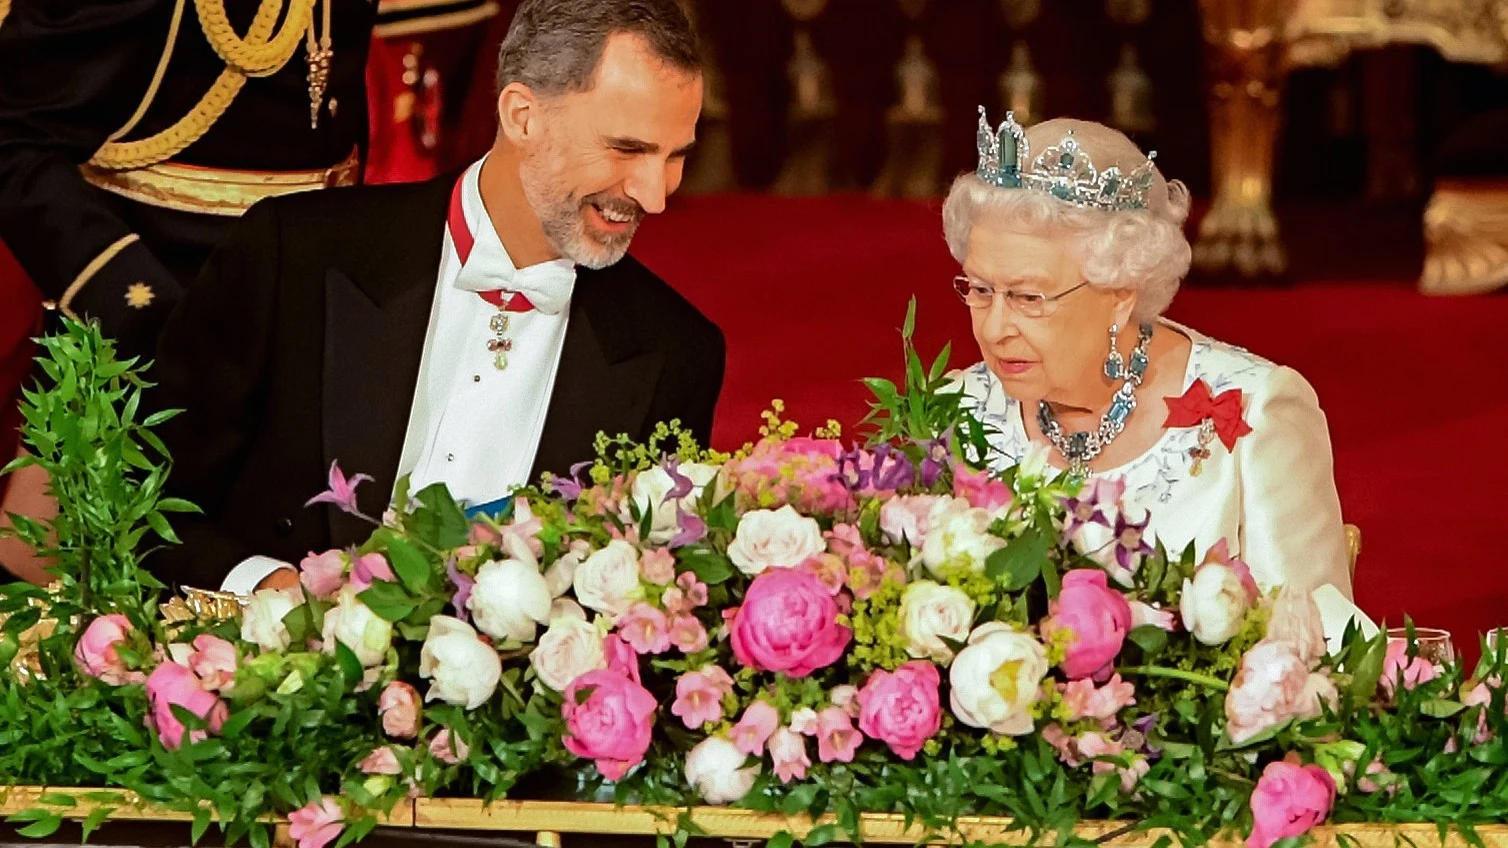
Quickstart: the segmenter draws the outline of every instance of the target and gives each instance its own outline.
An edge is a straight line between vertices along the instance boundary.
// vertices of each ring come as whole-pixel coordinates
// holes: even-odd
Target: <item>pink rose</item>
[[[656,548],[645,552],[641,557],[639,563],[641,576],[645,581],[658,586],[668,586],[675,578],[675,559],[668,549]]]
[[[861,733],[853,727],[849,714],[842,707],[834,706],[825,709],[818,714],[816,733],[820,762],[851,762],[863,738]]]
[[[805,738],[788,728],[778,728],[769,739],[769,751],[776,776],[784,783],[805,778],[807,769],[811,764],[805,746]]]
[[[1266,767],[1252,794],[1250,804],[1254,820],[1253,829],[1246,842],[1248,848],[1267,848],[1280,840],[1303,835],[1327,818],[1335,800],[1336,788],[1333,778],[1325,769],[1316,765],[1301,766],[1281,761],[1271,763]]]
[[[1264,640],[1251,648],[1244,656],[1225,701],[1228,735],[1233,742],[1240,744],[1271,728],[1296,718],[1311,718],[1322,715],[1322,703],[1334,703],[1338,695],[1333,683],[1324,675],[1311,673],[1298,646],[1286,641]]]
[[[704,626],[696,616],[688,614],[682,614],[674,617],[670,624],[670,641],[682,653],[691,654],[705,649],[709,643],[709,636]]]
[[[973,507],[994,510],[1010,504],[1013,499],[1013,494],[1009,486],[992,478],[988,470],[972,471],[962,464],[954,466],[954,497],[966,499]]]
[[[735,657],[740,663],[760,670],[782,672],[791,677],[803,677],[838,660],[851,637],[851,630],[837,622],[838,605],[821,581],[808,572],[772,567],[753,580],[732,623],[731,642]]]
[[[1388,697],[1392,698],[1401,679],[1404,689],[1413,690],[1417,686],[1435,679],[1442,672],[1439,667],[1422,657],[1416,656],[1410,659],[1408,655],[1409,646],[1405,640],[1390,640],[1387,646],[1381,683]]]
[[[860,705],[859,728],[867,736],[886,743],[894,753],[906,760],[912,760],[926,742],[938,732],[941,726],[941,712],[939,698],[940,677],[935,665],[925,661],[912,661],[904,664],[894,671],[875,670],[857,696]]]
[[[467,759],[470,749],[468,744],[460,736],[455,734],[448,728],[442,728],[431,741],[428,748],[432,756],[447,764],[455,765]]]
[[[229,713],[227,705],[212,692],[207,691],[189,668],[172,662],[166,662],[159,665],[146,680],[146,688],[150,709],[146,719],[147,726],[155,731],[163,745],[170,750],[176,749],[182,744],[185,728],[173,713],[172,706],[177,705],[205,720],[211,732],[218,733]],[[208,735],[205,730],[196,730],[188,734],[191,742],[201,741]]]
[[[402,769],[395,752],[390,746],[383,746],[373,750],[367,757],[362,760],[358,767],[364,774],[385,775],[396,775],[401,773]]]
[[[904,541],[908,543],[913,551],[920,551],[935,519],[950,499],[933,495],[909,495],[889,499],[882,505],[879,518],[880,529],[892,543],[899,544]]]
[[[766,701],[756,700],[748,706],[740,720],[731,730],[730,739],[740,751],[749,756],[763,756],[766,742],[779,726],[780,716],[778,709]]]
[[[296,843],[298,848],[323,848],[337,838],[344,829],[344,813],[334,799],[325,797],[289,814],[289,835]]]
[[[617,624],[618,632],[626,643],[638,654],[659,654],[669,650],[671,643],[668,620],[664,612],[642,601],[633,603],[618,619]]]
[[[400,739],[412,739],[417,735],[421,710],[421,702],[419,694],[413,686],[405,682],[395,681],[387,685],[379,697],[378,708],[384,732],[390,737]]]
[[[1063,576],[1061,591],[1057,599],[1050,604],[1050,616],[1041,626],[1045,637],[1064,631],[1072,634],[1067,643],[1066,656],[1060,667],[1069,678],[1074,679],[1096,676],[1105,671],[1119,653],[1131,625],[1131,609],[1124,595],[1108,587],[1107,576],[1103,571],[1092,569],[1073,569]]]
[[[380,580],[388,582],[396,582],[396,577],[384,555],[374,552],[362,556],[353,561],[351,580],[351,585],[359,591],[365,591],[375,581]]]
[[[91,622],[75,646],[74,659],[81,672],[112,686],[143,683],[147,678],[144,673],[128,669],[119,655],[118,646],[127,643],[134,629],[125,615],[117,613],[97,617]]]
[[[652,695],[635,681],[609,670],[599,670],[580,675],[565,693],[563,712],[567,732],[563,740],[566,748],[579,757],[593,759],[600,773],[608,780],[616,781],[641,762],[650,745],[652,726],[657,704]]]
[[[732,689],[732,681],[722,669],[711,665],[707,669],[685,673],[676,682],[676,699],[671,708],[671,713],[681,718],[686,727],[694,730],[706,723],[720,721],[723,717],[722,698]]]
[[[199,677],[204,688],[213,691],[223,691],[233,683],[238,665],[238,654],[233,644],[221,638],[208,634],[201,634],[194,639],[193,644],[194,652],[188,657],[188,665],[191,671]]]
[[[1133,685],[1124,681],[1116,674],[1101,687],[1096,687],[1091,680],[1078,680],[1059,685],[1063,695],[1063,706],[1069,712],[1068,719],[1073,721],[1091,718],[1106,724],[1112,723],[1119,712],[1126,707],[1135,704],[1134,689]]]
[[[333,549],[319,554],[311,553],[302,560],[299,567],[301,584],[314,596],[321,599],[330,599],[343,585],[347,561],[344,552]]]
[[[603,638],[603,648],[608,670],[627,677],[636,683],[640,683],[639,656],[628,643],[617,633],[612,633]]]

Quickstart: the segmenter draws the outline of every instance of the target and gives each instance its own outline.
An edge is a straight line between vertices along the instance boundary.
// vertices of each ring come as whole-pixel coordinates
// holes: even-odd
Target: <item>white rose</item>
[[[1217,562],[1210,562],[1196,568],[1192,578],[1184,580],[1180,606],[1181,617],[1185,628],[1201,643],[1212,646],[1222,645],[1240,632],[1251,605],[1241,577],[1234,569]]]
[[[688,783],[708,804],[721,805],[739,801],[750,791],[761,770],[758,763],[745,767],[746,756],[730,740],[714,736],[701,741],[686,755],[685,774]]]
[[[575,679],[585,673],[607,667],[602,634],[597,627],[581,619],[565,617],[553,619],[528,658],[542,684],[557,692],[564,692]]]
[[[283,622],[285,616],[304,601],[301,589],[292,588],[288,589],[264,589],[254,593],[242,613],[241,637],[244,641],[256,643],[264,652],[281,652],[287,650],[291,643],[291,635]]]
[[[891,543],[898,544],[906,540],[914,550],[921,548],[936,516],[954,500],[950,496],[914,495],[891,498],[884,503],[879,513],[879,527]]]
[[[515,535],[507,538],[511,559],[490,561],[479,568],[466,607],[473,615],[477,629],[496,639],[531,642],[537,634],[536,625],[548,623],[552,599],[545,577],[540,572],[536,561],[523,542]]]
[[[549,621],[553,622],[559,618],[573,618],[583,621],[587,621],[589,617],[585,610],[573,599],[561,597],[553,601],[550,608]]]
[[[1049,669],[1045,647],[1028,634],[1017,632],[1002,622],[989,622],[976,629],[965,648],[959,652],[950,669],[952,711],[959,720],[972,727],[988,729],[995,733],[1018,736],[1030,733],[1035,728],[1029,709],[1040,696],[1040,686]]]
[[[802,516],[789,504],[777,510],[752,510],[741,517],[733,540],[728,549],[728,556],[735,566],[746,575],[755,576],[770,567],[793,567],[827,549],[820,527],[815,520]]]
[[[365,669],[384,662],[392,640],[394,625],[376,614],[359,599],[356,588],[348,585],[339,591],[337,604],[326,613],[322,629],[323,649],[325,653],[334,655],[336,642],[343,644],[353,652]]]
[[[963,591],[950,586],[944,586],[928,580],[920,580],[907,585],[902,598],[900,616],[900,630],[907,643],[907,652],[912,658],[927,659],[945,665],[953,656],[953,651],[943,639],[961,643],[967,640],[973,623],[976,605]]]
[[[953,569],[960,567],[975,573],[983,572],[988,556],[1006,546],[1006,541],[989,533],[988,529],[996,515],[987,509],[971,507],[965,499],[954,499],[933,516],[933,526],[926,535],[922,548],[922,561],[932,576],[940,576]]]
[[[672,540],[679,531],[678,507],[687,512],[691,512],[707,484],[711,483],[718,475],[718,467],[698,463],[685,463],[677,466],[677,473],[689,479],[692,484],[692,491],[678,500],[668,497],[676,482],[664,467],[657,466],[637,474],[630,490],[630,501],[636,504],[640,516],[651,514],[651,529],[646,541],[652,544],[662,545]],[[626,521],[633,521],[626,504],[620,516]]]
[[[626,541],[620,539],[609,542],[607,546],[593,553],[574,570],[573,586],[578,600],[584,607],[615,617],[626,611],[633,601],[641,597],[638,549]]]
[[[471,626],[453,617],[440,615],[431,619],[429,632],[421,649],[419,672],[422,678],[433,680],[425,701],[438,699],[450,704],[464,704],[467,709],[475,709],[489,699],[497,687],[502,671],[501,661],[496,651],[481,640]]]
[[[569,550],[549,566],[545,572],[545,579],[552,598],[560,598],[571,589],[575,571],[580,564],[591,552],[589,543],[583,540],[577,540],[571,543]]]
[[[1328,653],[1322,615],[1311,591],[1285,584],[1279,591],[1271,609],[1266,638],[1284,640],[1294,645],[1303,661],[1310,666]]]

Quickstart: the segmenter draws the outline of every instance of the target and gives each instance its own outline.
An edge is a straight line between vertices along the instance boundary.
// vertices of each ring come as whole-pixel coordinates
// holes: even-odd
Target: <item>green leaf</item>
[[[360,661],[355,654],[344,642],[336,641],[336,657],[344,680],[348,688],[353,688],[360,683],[363,677],[363,669]]]
[[[463,510],[443,483],[434,483],[419,491],[415,496],[422,508],[414,515],[416,532],[436,547],[447,550],[463,545],[468,541],[470,527]]]
[[[34,818],[33,823],[17,830],[19,834],[28,838],[44,838],[53,834],[58,830],[63,819],[54,813],[42,812]],[[8,821],[23,821],[19,814],[11,817]]]
[[[82,836],[82,841],[87,842],[90,835],[102,825],[115,810],[115,807],[107,806],[98,806],[91,811],[81,824]]]
[[[416,594],[422,593],[427,588],[433,572],[424,554],[400,537],[395,536],[387,544],[386,553],[396,575],[409,591]]]
[[[189,501],[178,498],[165,498],[157,503],[157,511],[165,513],[185,513],[198,514],[203,511],[196,505]]]
[[[180,539],[160,512],[154,511],[146,515],[147,523],[156,533],[166,541],[173,544],[181,544]]]
[[[720,584],[731,578],[735,572],[727,558],[709,550],[704,549],[691,553],[682,553],[679,557],[681,565],[690,570],[702,582],[710,586]]]
[[[1349,691],[1354,704],[1369,704],[1376,692],[1383,673],[1387,644],[1386,632],[1382,632],[1372,639],[1358,661],[1352,672],[1352,681]]]
[[[808,848],[815,848],[833,842],[839,835],[837,825],[828,823],[812,828],[802,840],[802,845]]]
[[[766,848],[791,848],[794,843],[793,835],[787,831],[781,831],[770,838],[766,844]]]
[[[1149,657],[1161,652],[1168,644],[1168,633],[1155,625],[1143,625],[1132,629],[1128,634],[1130,640],[1141,648]]]
[[[787,794],[781,805],[782,812],[788,816],[800,815],[810,807],[818,792],[820,787],[814,784],[804,784],[797,787]]]
[[[1439,719],[1446,719],[1458,714],[1466,709],[1465,705],[1457,701],[1442,699],[1430,699],[1420,704],[1420,710],[1424,715]]]
[[[1032,526],[1004,547],[990,555],[986,561],[986,571],[1005,591],[1016,592],[1025,589],[1041,575],[1050,541],[1047,535],[1040,527]]]
[[[357,597],[378,616],[390,622],[397,622],[407,617],[417,607],[417,603],[405,590],[401,585],[385,581],[375,581],[369,588],[359,593]]]

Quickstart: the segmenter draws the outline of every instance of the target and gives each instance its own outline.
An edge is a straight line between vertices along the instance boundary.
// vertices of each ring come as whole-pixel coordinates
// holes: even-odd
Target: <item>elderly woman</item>
[[[980,167],[953,184],[943,210],[946,241],[963,270],[953,283],[968,309],[983,361],[958,375],[976,414],[991,430],[992,466],[1016,465],[1033,449],[1048,451],[1049,462],[1123,494],[1125,517],[1136,522],[1174,551],[1193,543],[1201,554],[1222,539],[1265,591],[1283,583],[1313,590],[1331,632],[1338,632],[1353,613],[1348,558],[1325,417],[1309,384],[1295,371],[1161,318],[1189,267],[1191,251],[1182,229],[1190,205],[1186,188],[1166,180],[1129,138],[1101,124],[1060,118],[1023,130],[1010,117],[996,132],[980,113]],[[1082,538],[1092,548],[1112,542],[1115,527],[1090,525]]]

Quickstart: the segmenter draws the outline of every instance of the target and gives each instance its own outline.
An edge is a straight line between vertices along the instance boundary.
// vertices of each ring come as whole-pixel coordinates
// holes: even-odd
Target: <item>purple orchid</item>
[[[356,488],[361,482],[374,480],[370,475],[359,473],[348,479],[341,470],[337,461],[332,463],[328,473],[328,489],[315,496],[306,502],[306,507],[321,503],[331,503],[342,511],[355,516],[366,518],[360,511],[357,502]]]
[[[856,493],[867,489],[870,485],[872,474],[872,469],[865,469],[862,463],[867,454],[861,449],[855,448],[837,456],[838,470],[829,477],[830,481],[840,484],[851,493]]]
[[[904,453],[892,451],[888,445],[882,445],[875,449],[875,460],[872,483],[876,491],[890,491],[902,489],[914,485],[917,475],[916,466]]]
[[[569,468],[569,478],[554,477],[551,481],[551,487],[556,494],[569,501],[578,499],[587,485],[582,478],[582,472],[592,464],[589,460],[574,464]]]
[[[1063,505],[1067,512],[1067,518],[1064,528],[1064,537],[1072,537],[1082,528],[1090,524],[1098,524],[1107,528],[1111,526],[1106,516],[1105,507],[1118,507],[1126,485],[1122,479],[1113,481],[1103,478],[1097,478],[1091,482],[1076,496],[1063,499]]]
[[[669,548],[674,549],[693,544],[700,541],[707,536],[708,529],[704,520],[693,514],[685,512],[678,504],[677,509],[677,521],[680,529],[676,536],[669,541]]]
[[[467,606],[471,592],[475,583],[474,579],[460,572],[456,565],[456,560],[452,557],[446,562],[447,574],[450,580],[456,587],[456,591],[450,601],[456,612],[456,618],[464,622],[469,621]]]
[[[1152,746],[1150,739],[1150,733],[1157,723],[1158,713],[1153,713],[1133,721],[1130,729],[1121,739],[1126,748],[1144,754],[1151,761],[1157,761],[1162,755],[1162,749]]]
[[[921,465],[921,485],[925,488],[931,489],[937,482],[945,468],[950,455],[951,427],[939,437],[925,444],[925,457]]]
[[[692,493],[695,487],[693,481],[685,475],[680,473],[678,469],[679,461],[677,457],[669,457],[664,461],[663,468],[674,484],[665,497],[666,501],[678,502],[683,498]]]
[[[1150,515],[1145,516],[1140,523],[1128,521],[1123,512],[1117,514],[1114,536],[1116,563],[1128,574],[1133,572],[1141,557],[1153,554],[1154,550],[1145,540],[1145,531],[1150,519]]]

